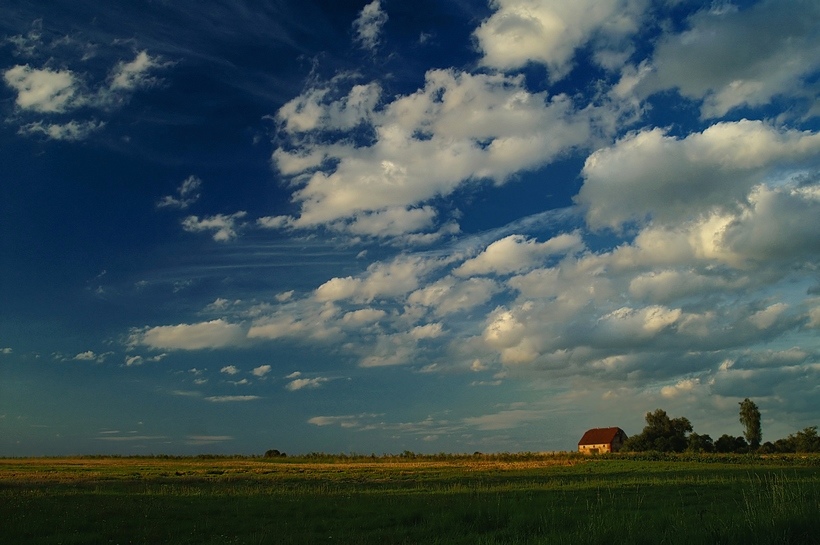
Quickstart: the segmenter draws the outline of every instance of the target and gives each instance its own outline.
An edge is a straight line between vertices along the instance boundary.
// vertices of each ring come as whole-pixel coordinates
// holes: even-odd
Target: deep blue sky
[[[272,447],[288,452],[453,452],[573,449],[585,429],[610,425],[639,433],[646,412],[659,408],[690,419],[698,433],[740,434],[737,401],[751,396],[762,410],[764,441],[818,423],[820,213],[819,30],[818,3],[801,1],[705,2],[682,0],[496,0],[300,2],[78,2],[7,2],[0,9],[0,414],[0,455],[99,453],[260,453]]]

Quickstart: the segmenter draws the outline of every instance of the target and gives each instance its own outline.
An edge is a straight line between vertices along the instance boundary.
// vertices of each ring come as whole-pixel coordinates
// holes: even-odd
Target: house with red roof
[[[593,454],[612,452],[618,452],[628,437],[624,431],[617,427],[610,427],[608,428],[596,428],[586,431],[578,444],[578,451],[582,453]]]

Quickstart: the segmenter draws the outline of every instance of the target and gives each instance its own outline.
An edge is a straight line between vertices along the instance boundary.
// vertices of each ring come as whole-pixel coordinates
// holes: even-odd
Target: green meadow
[[[820,455],[611,455],[584,457],[572,454],[531,454],[418,456],[410,454],[395,457],[313,456],[301,458],[171,457],[100,457],[0,459],[0,543],[67,544],[106,543],[130,544],[321,543],[381,544],[445,543],[598,544],[604,543],[647,544],[739,544],[812,543],[820,533]]]

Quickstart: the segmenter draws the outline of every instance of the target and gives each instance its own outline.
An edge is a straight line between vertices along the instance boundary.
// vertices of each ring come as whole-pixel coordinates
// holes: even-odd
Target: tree
[[[714,442],[715,451],[719,453],[743,453],[748,451],[748,444],[744,438],[740,436],[736,437],[726,434],[724,434]]]
[[[760,449],[761,452],[793,453],[820,452],[820,435],[818,437],[817,426],[811,426],[790,435],[785,438],[779,439],[772,443],[768,442],[763,444]]]
[[[788,437],[779,439],[774,442],[773,445],[775,452],[782,453],[793,453],[797,451],[796,437],[791,433]]]
[[[804,430],[797,432],[794,440],[796,452],[816,452],[820,451],[820,438],[817,432],[817,426],[813,426],[802,429]]]
[[[634,451],[647,451],[651,450],[663,452],[682,452],[687,448],[688,444],[686,433],[694,431],[690,422],[686,417],[670,419],[665,411],[658,409],[651,413],[647,413],[645,418],[647,423],[641,434],[630,437],[624,444],[623,450]]]
[[[760,454],[772,454],[778,452],[778,448],[774,443],[767,441],[760,445],[757,451]]]
[[[762,438],[761,421],[761,414],[756,404],[747,397],[739,403],[740,407],[739,418],[740,422],[744,427],[744,436],[751,449],[755,450],[759,447]]]
[[[704,452],[709,453],[714,452],[715,448],[712,438],[707,434],[703,434],[703,435],[692,432],[689,436],[686,451],[691,452],[700,453]]]

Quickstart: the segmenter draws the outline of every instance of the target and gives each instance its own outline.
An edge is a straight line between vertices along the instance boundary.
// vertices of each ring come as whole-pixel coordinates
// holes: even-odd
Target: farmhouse
[[[596,428],[586,431],[578,444],[578,451],[582,453],[593,454],[611,452],[616,452],[620,449],[627,437],[624,431],[617,427],[610,427],[608,428]]]

